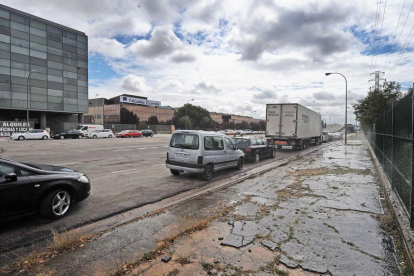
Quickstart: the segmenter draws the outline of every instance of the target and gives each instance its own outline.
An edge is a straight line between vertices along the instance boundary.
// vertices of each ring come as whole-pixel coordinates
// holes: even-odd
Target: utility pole
[[[383,84],[381,87],[380,82],[381,81],[385,79],[381,78],[382,75],[386,73],[381,71],[376,71],[372,73],[369,75],[374,75],[374,78],[369,80],[370,82],[373,81],[374,83],[374,89],[377,90],[382,90]]]

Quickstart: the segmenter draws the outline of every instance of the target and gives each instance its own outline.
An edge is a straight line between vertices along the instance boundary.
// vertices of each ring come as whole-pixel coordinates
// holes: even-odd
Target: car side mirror
[[[5,178],[6,180],[13,181],[17,181],[17,175],[14,173],[6,173]]]
[[[234,148],[234,150],[238,150],[238,145],[235,145]]]

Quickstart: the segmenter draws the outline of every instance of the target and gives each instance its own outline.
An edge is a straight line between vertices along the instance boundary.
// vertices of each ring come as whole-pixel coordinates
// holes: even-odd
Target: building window
[[[96,119],[102,119],[102,115],[100,114],[96,114]]]

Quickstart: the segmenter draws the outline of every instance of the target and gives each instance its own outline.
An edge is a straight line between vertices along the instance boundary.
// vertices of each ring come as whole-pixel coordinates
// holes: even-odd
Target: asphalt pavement
[[[256,164],[246,163],[242,171],[228,170],[217,172],[212,181],[206,182],[199,180],[199,176],[194,174],[183,174],[178,177],[172,176],[165,166],[166,149],[171,135],[156,135],[152,138],[96,139],[77,139],[37,141],[13,141],[5,138],[0,139],[0,148],[3,148],[3,153],[0,149],[0,157],[22,162],[64,166],[85,173],[90,179],[92,187],[90,198],[74,206],[66,217],[57,221],[47,221],[35,216],[0,224],[0,255],[14,249],[24,246],[28,246],[51,237],[51,229],[64,230],[75,228],[90,223],[148,204],[158,201],[233,175],[243,173],[259,166],[294,155],[295,151],[278,151],[275,159],[265,159]]]

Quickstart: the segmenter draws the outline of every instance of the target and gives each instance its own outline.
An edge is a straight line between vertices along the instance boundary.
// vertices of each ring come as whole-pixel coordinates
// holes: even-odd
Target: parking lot
[[[90,198],[76,205],[65,218],[57,221],[47,221],[34,216],[2,224],[0,238],[3,242],[0,246],[0,251],[4,252],[13,248],[32,243],[49,234],[51,228],[66,229],[72,228],[105,218],[116,214],[170,197],[188,190],[202,186],[208,183],[200,180],[198,175],[190,174],[183,174],[178,177],[171,175],[169,170],[165,167],[166,149],[171,135],[155,135],[154,137],[129,139],[81,139],[16,141],[0,138],[0,148],[6,151],[0,153],[0,157],[22,162],[64,166],[85,173],[90,179],[92,187]],[[274,161],[274,159],[265,159],[256,164],[246,163],[242,171],[231,170],[218,171],[212,181],[216,181],[236,174],[245,172],[255,167]],[[292,151],[279,152],[275,155],[277,160],[296,154]]]

